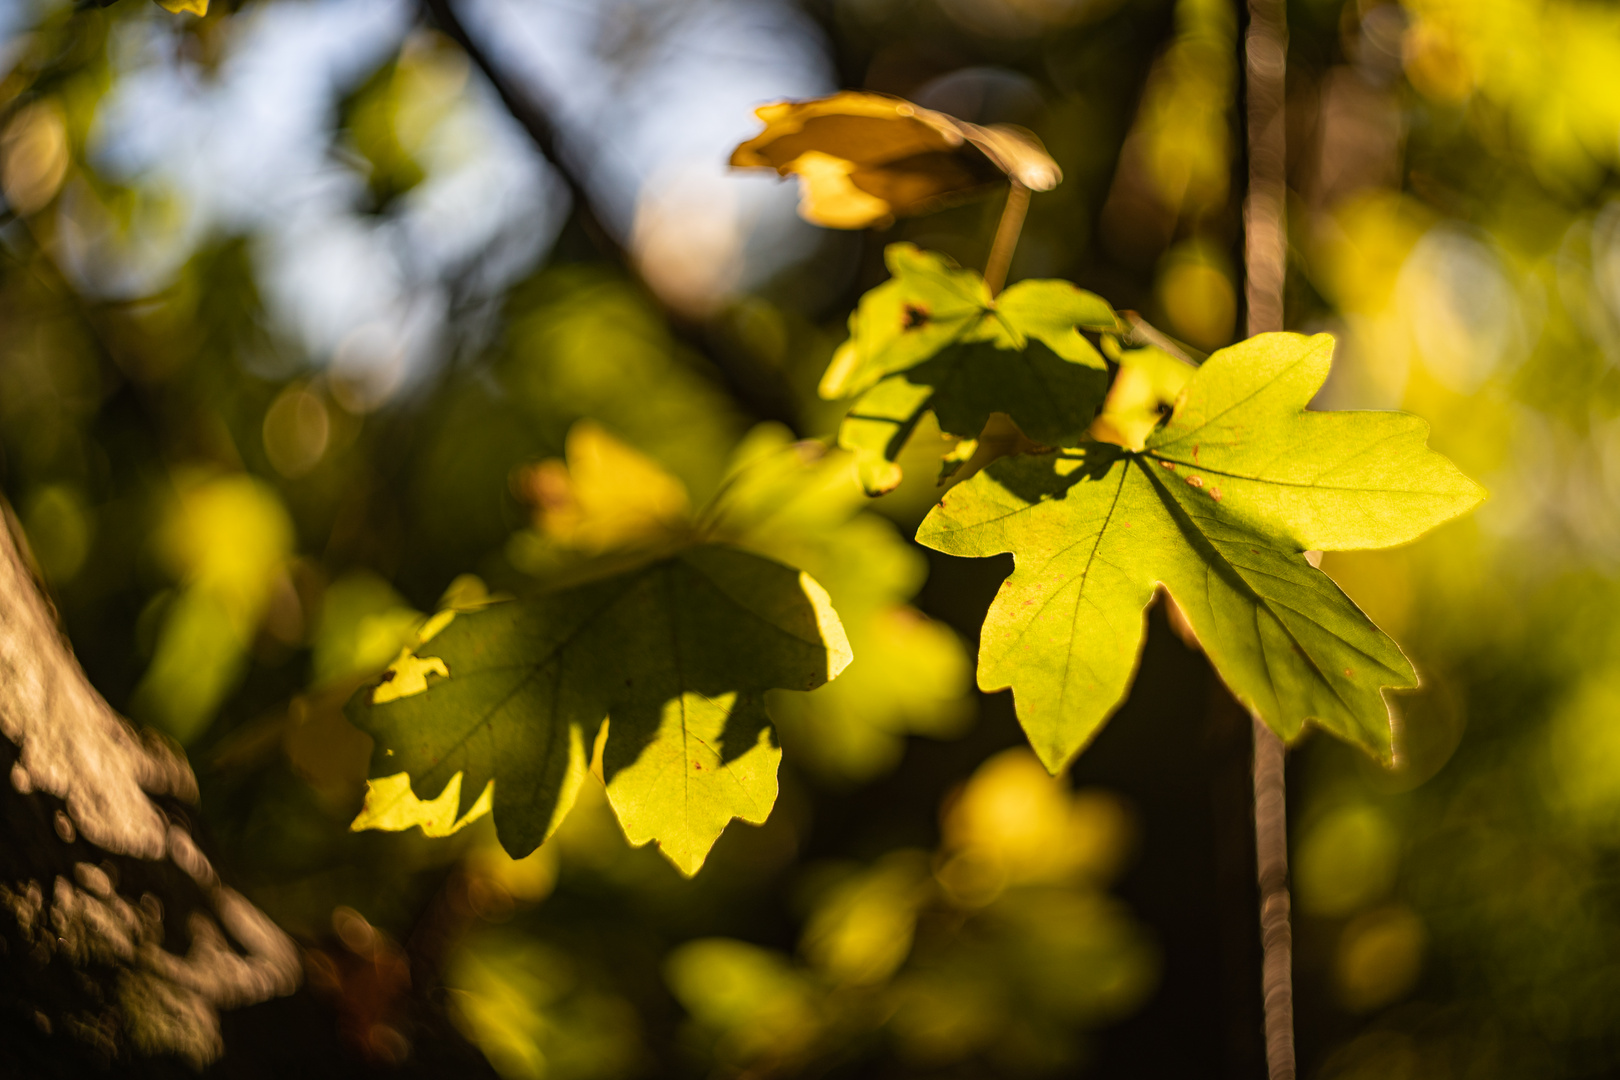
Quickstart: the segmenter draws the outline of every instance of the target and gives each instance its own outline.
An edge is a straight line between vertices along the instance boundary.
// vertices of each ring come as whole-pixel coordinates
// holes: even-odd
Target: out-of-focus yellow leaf
[[[152,661],[135,693],[131,711],[137,718],[150,721],[180,741],[187,744],[205,730],[215,710],[245,672],[250,639],[243,633],[235,614],[215,592],[195,587],[181,590],[167,606]]]
[[[274,489],[243,473],[214,476],[191,472],[177,476],[176,494],[157,536],[158,553],[183,586],[164,620],[152,664],[136,691],[133,709],[185,743],[200,734],[241,674],[250,645],[276,590],[289,590],[286,576],[294,541],[291,519]]]
[[[55,98],[46,98],[32,103],[18,110],[0,135],[0,185],[11,208],[18,214],[32,214],[49,204],[61,186],[70,164],[70,157],[65,112]]]
[[[380,68],[356,93],[347,116],[347,133],[353,149],[369,166],[368,185],[378,204],[385,204],[420,185],[444,160],[448,142],[443,134],[465,118],[466,89],[470,68],[466,54],[443,34],[419,28],[408,36],[395,63]]]
[[[993,978],[984,978],[979,970],[970,969],[966,972],[946,971],[904,976],[896,982],[896,1008],[888,1026],[903,1060],[918,1067],[935,1068],[965,1059],[993,1042],[1009,1023],[1009,1005],[1004,988]]]
[[[1230,182],[1231,124],[1229,117],[1236,85],[1236,24],[1233,7],[1224,0],[1178,0],[1175,9],[1176,34],[1170,46],[1153,66],[1136,120],[1123,148],[1111,198],[1115,203],[1135,203],[1145,194],[1151,199],[1153,216],[1196,221],[1226,205]],[[1163,240],[1168,240],[1172,230],[1161,229]]]
[[[1295,858],[1295,890],[1301,910],[1315,915],[1347,916],[1384,897],[1393,885],[1398,860],[1397,835],[1387,820],[1371,806],[1353,805],[1336,810],[1309,828]]]
[[[679,349],[663,316],[640,290],[601,270],[574,264],[550,269],[537,277],[532,295],[544,301],[514,308],[510,359],[500,374],[503,388],[539,428],[562,440],[567,424],[586,416],[661,463],[694,494],[705,497],[719,478],[730,450],[747,428],[733,399]],[[473,426],[483,422],[474,409],[463,422]],[[456,480],[447,475],[442,486],[452,489]]]
[[[1546,733],[1545,786],[1549,803],[1580,825],[1582,831],[1598,837],[1620,835],[1620,726],[1615,721],[1620,709],[1620,674],[1605,672],[1585,680],[1556,713]]]
[[[856,661],[834,682],[808,694],[777,692],[771,698],[772,715],[792,743],[795,759],[825,777],[858,782],[880,775],[899,763],[908,734],[945,739],[959,737],[972,721],[971,663],[956,632],[907,605],[898,604],[867,613],[857,600],[843,615]]]
[[[559,869],[558,846],[552,843],[545,844],[523,859],[513,859],[492,837],[490,842],[475,850],[467,859],[467,867],[470,873],[487,887],[494,886],[511,899],[535,904],[550,894],[556,882]]]
[[[424,615],[409,606],[387,582],[374,574],[358,571],[343,576],[326,588],[321,602],[320,617],[314,635],[314,682],[322,683],[345,676],[379,671],[415,642]]]
[[[1116,872],[1129,844],[1130,824],[1125,811],[1113,797],[1100,792],[1071,792],[1062,778],[1053,778],[1029,750],[1018,747],[995,756],[981,766],[945,812],[943,822],[945,859],[938,874],[942,883],[958,901],[974,906],[990,902],[1009,886],[1059,882],[1076,878],[1104,881]]]
[[[931,894],[927,854],[910,850],[891,853],[870,870],[838,886],[818,904],[801,940],[801,950],[813,966],[841,985],[871,985],[888,979],[906,959],[911,949],[919,907]]]
[[[268,594],[274,577],[291,555],[293,540],[291,521],[277,493],[265,483],[241,473],[210,478],[185,474],[177,480],[178,497],[159,535],[159,550],[171,569],[188,585],[218,593],[244,625],[252,623]]]
[[[570,429],[566,444],[566,461],[547,460],[527,471],[524,488],[537,505],[540,530],[547,538],[562,546],[591,554],[666,539],[679,531],[690,509],[685,487],[652,459],[629,446],[592,421],[582,420]]]
[[[721,1035],[721,1058],[746,1063],[765,1056],[779,1061],[794,1059],[819,1037],[822,1023],[809,980],[778,953],[741,942],[717,937],[689,942],[671,953],[665,964],[665,979],[677,999],[697,1021]]]
[[[448,836],[491,812],[494,782],[490,781],[469,810],[458,818],[462,772],[454,774],[440,795],[429,801],[420,800],[412,791],[409,774],[403,772],[392,776],[368,780],[365,800],[360,812],[350,825],[351,831],[374,830],[401,831],[420,826],[425,836],[436,838]]]
[[[155,0],[158,5],[173,14],[190,13],[200,18],[206,16],[208,11],[209,0]]]
[[[525,935],[486,932],[460,944],[451,959],[445,980],[450,992],[450,1016],[466,1037],[477,1045],[503,1080],[607,1080],[641,1074],[639,1026],[634,1009],[622,998],[593,987],[572,958]]]
[[[737,148],[730,162],[736,168],[773,168],[781,176],[798,175],[804,193],[799,212],[810,222],[833,228],[854,229],[884,224],[899,216],[926,213],[977,193],[1001,174],[1039,192],[1052,189],[1061,179],[1061,172],[1033,134],[1009,125],[979,126],[886,95],[847,90],[818,100],[773,103],[755,110],[766,130]]]
[[[1620,16],[1611,5],[1555,0],[1403,0],[1412,20],[1401,48],[1408,77],[1422,94],[1442,103],[1466,103],[1489,139],[1506,127],[1537,177],[1554,188],[1586,188],[1600,181],[1603,167],[1620,163],[1620,143],[1613,134],[1620,128]]]
[[[1166,316],[1170,332],[1202,350],[1213,351],[1232,342],[1237,312],[1236,288],[1229,267],[1219,249],[1205,242],[1195,240],[1179,244],[1168,252],[1161,261],[1156,289],[1158,300]]]

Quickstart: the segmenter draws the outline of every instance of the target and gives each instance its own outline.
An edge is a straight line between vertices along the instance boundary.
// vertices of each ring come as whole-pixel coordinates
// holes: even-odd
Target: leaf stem
[[[1134,311],[1124,311],[1120,312],[1130,327],[1130,338],[1134,338],[1137,342],[1154,346],[1175,358],[1195,367],[1200,365],[1207,356],[1177,342],[1149,323]]]
[[[1030,189],[1015,178],[1009,177],[1009,191],[985,268],[984,277],[992,296],[998,295],[1002,290],[1027,212],[1030,198]]]

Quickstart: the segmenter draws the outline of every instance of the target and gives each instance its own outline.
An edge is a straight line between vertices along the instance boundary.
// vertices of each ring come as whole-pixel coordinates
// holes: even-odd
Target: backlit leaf
[[[414,790],[437,797],[459,773],[462,803],[494,779],[493,810],[498,837],[515,859],[529,854],[561,823],[586,773],[588,754],[604,721],[610,723],[602,761],[609,798],[632,844],[654,840],[682,871],[693,874],[731,818],[762,823],[775,800],[779,757],[761,701],[770,688],[812,689],[838,674],[850,659],[846,638],[822,588],[805,574],[733,548],[700,544],[630,572],[526,600],[459,614],[419,650],[422,665],[437,661],[443,668],[422,672],[427,689],[381,702],[365,689],[350,704],[351,719],[377,740],[374,772],[408,772]]]
[[[782,176],[797,175],[803,194],[799,213],[811,222],[831,228],[856,229],[889,223],[894,217],[930,212],[977,193],[1004,174],[1035,191],[1051,190],[1061,179],[1061,172],[1032,133],[1009,125],[980,126],[882,94],[847,90],[818,100],[770,103],[755,110],[766,129],[737,148],[730,161],[737,168],[771,168]]]
[[[969,437],[978,436],[993,413],[1004,413],[1033,441],[1051,446],[1078,439],[1092,419],[1107,387],[1106,364],[1080,330],[1114,330],[1119,324],[1107,302],[1062,281],[1020,281],[992,300],[980,274],[954,267],[941,256],[896,243],[885,253],[893,278],[865,295],[850,322],[851,337],[835,356],[821,385],[822,396],[835,397],[859,393],[839,431],[839,445],[856,453],[862,485],[873,495],[892,489],[902,477],[895,461],[922,415],[932,410],[944,432]]]
[[[1159,583],[1169,590],[1232,692],[1285,738],[1297,737],[1308,720],[1388,760],[1394,750],[1383,688],[1415,686],[1415,673],[1397,646],[1305,558],[1304,551],[1390,546],[1471,509],[1484,492],[1426,446],[1427,424],[1407,414],[1374,412],[1311,413],[1303,409],[1327,376],[1332,342],[1326,335],[1266,334],[1221,351],[1190,377],[1167,424],[1149,436],[1140,452],[1099,442],[1058,453],[1003,459],[952,491],[920,527],[918,541],[952,554],[980,557],[1012,551],[1016,568],[996,597],[982,631],[979,683],[986,690],[1013,688],[1022,724],[1047,768],[1058,770],[1091,739],[1128,690],[1143,636],[1145,611]]]
[[[962,642],[949,627],[928,619],[907,603],[926,579],[927,562],[887,520],[869,511],[870,501],[856,480],[852,457],[815,441],[798,441],[780,424],[759,424],[736,446],[728,472],[713,500],[695,512],[685,511],[684,491],[653,459],[640,455],[594,424],[581,420],[568,435],[568,462],[548,461],[524,472],[521,482],[540,511],[530,550],[532,568],[552,579],[599,573],[602,559],[649,558],[698,541],[729,544],[805,571],[827,590],[860,663],[816,691],[779,690],[769,693],[766,704],[790,755],[823,778],[836,782],[869,778],[896,765],[908,734],[948,737],[959,733],[972,714],[971,667]],[[655,495],[673,490],[680,493],[680,513],[672,500]],[[617,522],[637,527],[607,528]]]

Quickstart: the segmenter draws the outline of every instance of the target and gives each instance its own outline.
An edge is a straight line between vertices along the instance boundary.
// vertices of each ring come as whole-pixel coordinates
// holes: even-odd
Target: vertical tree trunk
[[[1248,0],[1249,23],[1245,41],[1245,84],[1248,173],[1247,195],[1244,203],[1247,328],[1248,335],[1283,330],[1287,246],[1285,212],[1286,205],[1285,84],[1287,41],[1284,0]],[[1254,806],[1263,952],[1263,981],[1267,1061],[1270,1080],[1293,1080],[1296,1074],[1293,1022],[1290,909],[1287,875],[1285,747],[1257,714],[1254,718]]]
[[[23,550],[11,537],[5,505],[0,501],[0,1074],[71,1075],[139,1057],[178,1057],[199,1069],[223,1053],[218,1012],[293,992],[301,973],[295,944],[250,902],[223,884],[184,824],[197,791],[194,776],[179,750],[141,734],[116,715],[86,679],[28,569]]]

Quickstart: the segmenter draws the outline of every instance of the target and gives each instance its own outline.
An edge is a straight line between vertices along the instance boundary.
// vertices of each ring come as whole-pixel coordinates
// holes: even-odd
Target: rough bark
[[[199,1069],[223,1052],[218,1012],[290,993],[298,983],[301,963],[294,943],[247,899],[224,885],[190,834],[188,811],[197,799],[195,778],[180,751],[120,718],[90,685],[59,628],[10,528],[0,528],[0,914],[0,1012],[9,1028],[29,1027],[77,1060],[125,1061],[154,1057],[178,1058]],[[15,1039],[2,1039],[6,1056],[24,1052]]]

